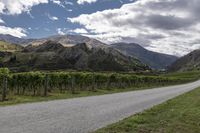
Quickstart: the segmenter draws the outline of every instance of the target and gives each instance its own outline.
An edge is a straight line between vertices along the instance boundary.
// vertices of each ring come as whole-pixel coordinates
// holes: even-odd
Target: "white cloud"
[[[64,8],[67,8],[65,6],[69,5],[73,6],[71,5],[75,5],[71,2],[66,0],[49,0],[52,2],[55,4],[56,4]]]
[[[66,10],[69,12],[70,12],[74,11],[71,9]]]
[[[14,15],[21,14],[23,12],[29,12],[31,9],[31,7],[36,5],[44,3],[48,3],[48,0],[1,0],[0,3],[0,13],[8,14],[10,15]]]
[[[7,15],[18,15],[24,12],[26,12],[32,17],[33,17],[30,12],[32,7],[36,5],[47,3],[48,3],[48,0],[0,0],[0,15],[4,14]],[[21,38],[26,36],[26,30],[20,27],[15,27],[13,28],[4,26],[0,26],[0,34],[8,34],[17,37]],[[0,23],[6,23],[1,19],[0,19]]]
[[[97,2],[97,0],[78,0],[77,3],[83,5],[81,4],[90,3],[88,4],[93,3]]]
[[[70,32],[72,32],[80,34],[87,34],[89,32],[85,29],[81,28],[76,28],[78,29],[70,30]]]
[[[4,20],[3,21],[0,17],[0,24],[4,24],[5,23]]]
[[[59,18],[55,16],[51,16],[50,14],[47,14],[48,18],[53,21],[57,21],[58,19]]]
[[[60,5],[61,3],[61,1],[57,0],[49,0],[56,4]]]
[[[65,7],[60,0],[49,0],[51,1],[55,4],[56,4],[64,8],[65,8]]]
[[[22,28],[18,27],[12,28],[4,26],[0,26],[0,34],[7,34],[17,37],[21,38],[22,37],[26,37],[26,30]]]
[[[143,0],[139,0],[130,4],[125,4],[121,7],[117,9],[112,9],[101,11],[95,13],[89,14],[83,14],[77,17],[67,19],[73,23],[78,23],[90,32],[90,37],[94,37],[108,43],[119,42],[119,41],[134,42],[139,43],[145,47],[152,50],[165,53],[179,55],[177,56],[183,55],[187,53],[196,48],[200,48],[200,19],[199,15],[200,9],[200,0]]]
[[[60,27],[59,29],[58,27],[57,32],[60,36],[61,35],[65,35],[65,34]]]
[[[0,13],[3,13],[3,11],[5,8],[5,6],[3,2],[0,2]]]
[[[67,5],[72,5],[70,6],[75,5],[71,2],[67,1],[63,2]]]

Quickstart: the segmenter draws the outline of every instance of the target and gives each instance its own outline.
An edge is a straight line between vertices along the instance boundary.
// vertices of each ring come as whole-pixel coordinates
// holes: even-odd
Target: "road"
[[[46,102],[24,104],[4,107],[0,107],[0,133],[86,133],[90,132],[107,125],[118,121],[136,113],[152,107],[153,106],[175,97],[179,95],[192,90],[200,86],[200,80],[192,83],[167,87],[158,88],[147,90],[136,91],[98,96],[79,98],[64,100],[58,100]]]

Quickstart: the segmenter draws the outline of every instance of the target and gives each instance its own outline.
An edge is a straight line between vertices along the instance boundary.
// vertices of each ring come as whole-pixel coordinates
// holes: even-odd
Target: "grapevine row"
[[[15,95],[22,95],[45,96],[49,94],[47,93],[54,93],[52,92],[60,93],[64,93],[68,92],[73,93],[77,93],[81,91],[95,91],[101,89],[120,89],[134,87],[134,88],[144,86],[157,85],[173,84],[185,82],[186,79],[174,78],[170,77],[152,76],[141,76],[130,74],[107,73],[102,73],[80,72],[53,72],[49,73],[39,72],[29,72],[25,73],[18,73],[4,74],[0,74],[0,87],[3,88],[5,83],[5,77],[6,79],[7,89],[7,93],[12,93]]]

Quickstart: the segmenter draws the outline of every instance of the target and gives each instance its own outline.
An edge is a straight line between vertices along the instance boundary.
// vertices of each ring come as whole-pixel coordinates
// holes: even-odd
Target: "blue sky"
[[[3,25],[7,27],[20,27],[26,30],[26,38],[37,38],[46,37],[52,35],[58,34],[58,30],[63,31],[61,32],[66,33],[77,34],[77,33],[70,31],[78,28],[82,28],[83,27],[78,24],[74,24],[66,20],[69,18],[76,17],[82,14],[90,14],[99,11],[101,11],[109,9],[118,8],[124,4],[126,3],[130,3],[130,0],[122,0],[124,1],[116,0],[102,0],[92,3],[88,3],[86,2],[82,4],[78,4],[76,0],[61,0],[58,2],[56,2],[60,0],[48,0],[50,1],[47,3],[42,3],[31,7],[28,12],[26,11],[23,12],[19,14],[10,15],[6,14],[1,15],[1,19],[5,22],[0,25]]]
[[[58,34],[62,35],[69,34],[78,34],[94,38],[109,44],[111,43],[120,42],[137,43],[146,48],[153,51],[181,56],[186,54],[191,51],[200,48],[200,18],[199,14],[200,10],[200,0],[0,0],[0,34],[9,34],[17,37],[34,38],[40,38]]]

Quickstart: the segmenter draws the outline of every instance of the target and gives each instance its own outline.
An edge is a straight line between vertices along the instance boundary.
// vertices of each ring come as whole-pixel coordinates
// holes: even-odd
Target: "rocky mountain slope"
[[[137,44],[133,43],[114,43],[116,44],[112,44],[111,47],[115,48],[127,55],[132,56],[137,58],[144,63],[149,65],[151,68],[158,69],[164,69],[168,66],[170,65],[178,59],[176,56],[169,55],[165,54],[158,53],[156,52],[150,51],[144,48]]]
[[[108,50],[108,45],[105,44],[95,39],[79,35],[60,35],[52,36],[44,38],[38,39],[23,39],[15,37],[8,35],[0,35],[0,40],[2,40],[6,41],[10,43],[19,44],[25,46],[24,52],[32,52],[41,47],[38,45],[43,45],[45,42],[50,40],[51,41],[56,42],[62,44],[62,45],[64,48],[71,47],[75,46],[76,44],[85,43],[89,46],[93,48],[101,48],[105,50]],[[164,69],[171,64],[177,59],[177,57],[169,55],[153,52],[145,49],[139,45],[137,44],[131,43],[133,44],[121,43],[117,43],[109,46],[109,47],[114,48],[123,53],[127,56],[131,56],[136,58],[138,59],[145,64],[149,65],[151,68],[156,69]]]
[[[12,70],[17,71],[43,70],[54,70],[67,69],[84,70],[107,71],[140,71],[149,70],[149,66],[145,65],[138,60],[134,58],[126,56],[114,49],[109,47],[95,47],[89,44],[85,43],[78,44],[74,46],[70,47],[65,47],[61,44],[53,41],[48,41],[40,45],[34,46],[35,47],[29,46],[25,47],[23,51],[15,53],[5,58],[1,64],[6,67],[8,67]]]
[[[98,40],[83,36],[79,35],[55,35],[57,36],[52,36],[45,38],[35,40],[31,41],[25,45],[33,46],[33,47],[44,43],[45,42],[51,40],[49,41],[53,41],[61,44],[66,47],[70,47],[76,45],[76,44],[85,43],[90,45],[94,47],[101,46],[101,47],[107,45],[99,41]]]
[[[168,69],[170,71],[184,71],[195,70],[199,70],[200,68],[200,50],[196,50],[182,57],[172,64]]]

